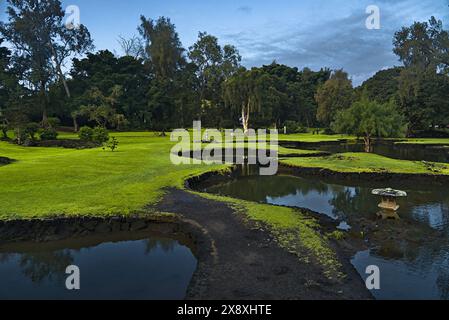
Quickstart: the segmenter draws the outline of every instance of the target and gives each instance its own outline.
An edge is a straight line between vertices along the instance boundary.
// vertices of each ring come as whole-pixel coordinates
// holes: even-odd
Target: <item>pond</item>
[[[385,239],[379,247],[357,253],[351,261],[363,278],[368,265],[378,265],[381,270],[381,290],[372,292],[377,299],[449,299],[449,217],[449,187],[421,186],[403,184],[387,185],[368,183],[358,185],[350,185],[347,181],[325,180],[315,177],[302,177],[282,175],[272,177],[255,175],[253,169],[246,168],[238,173],[235,179],[210,186],[199,186],[202,191],[263,203],[293,207],[306,208],[324,214],[341,223],[342,227],[348,229],[361,218],[377,221],[379,210],[377,206],[379,198],[370,194],[373,188],[392,187],[407,191],[410,196],[398,202],[401,206],[398,212],[401,221],[410,222],[415,229],[402,231],[410,237],[406,239],[394,237]],[[433,241],[419,241],[426,236],[433,233],[438,234]]]
[[[402,160],[425,161],[449,163],[449,146],[405,144],[397,144],[385,141],[381,143],[377,143],[373,145],[373,153],[387,157]],[[332,153],[365,152],[365,145],[362,143],[347,142],[343,143],[327,143],[313,144],[301,143],[300,145],[289,143],[284,144],[287,146],[309,150],[315,150]]]
[[[91,238],[44,243],[22,243],[4,246],[0,246],[0,299],[49,299],[68,300],[91,299],[136,299],[155,300],[170,299],[177,300],[185,298],[187,289],[197,264],[196,259],[188,247],[173,239],[150,235],[139,239],[134,236],[124,234],[112,239]],[[70,291],[65,288],[65,281],[68,276],[65,272],[68,265],[77,265],[80,270],[80,290]]]

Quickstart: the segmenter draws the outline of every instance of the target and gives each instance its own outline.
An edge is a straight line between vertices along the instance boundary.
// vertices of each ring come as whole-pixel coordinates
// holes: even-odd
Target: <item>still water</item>
[[[326,215],[349,226],[357,218],[363,217],[372,220],[378,219],[378,205],[379,199],[371,194],[372,188],[392,187],[407,191],[409,196],[400,202],[401,207],[398,212],[401,219],[409,221],[415,226],[413,238],[419,239],[434,232],[438,234],[435,241],[423,242],[395,238],[384,242],[382,247],[357,253],[351,262],[364,279],[366,267],[370,265],[378,265],[381,270],[381,290],[372,292],[377,299],[449,299],[449,240],[449,187],[441,187],[406,185],[379,185],[367,183],[363,185],[348,185],[347,181],[325,181],[318,178],[297,177],[285,175],[269,177],[249,174],[245,169],[245,173],[230,181],[203,188],[204,191],[263,203],[293,207],[307,208]]]
[[[89,239],[40,244],[33,243],[17,244],[6,247],[0,245],[0,299],[156,299],[184,299],[188,285],[195,270],[197,262],[189,248],[172,239],[156,237],[152,237],[136,240],[127,240],[121,235],[121,239],[107,240]],[[65,270],[68,265],[77,265],[80,269],[81,291],[68,291],[65,286],[66,277]]]
[[[449,163],[449,147],[443,145],[439,146],[423,145],[422,146],[403,144],[397,144],[384,142],[373,146],[373,153],[391,158],[403,160],[440,162]],[[361,152],[365,152],[365,147],[363,143],[352,143],[330,144],[322,143],[324,144],[305,144],[301,145],[301,149],[317,150],[332,153]]]

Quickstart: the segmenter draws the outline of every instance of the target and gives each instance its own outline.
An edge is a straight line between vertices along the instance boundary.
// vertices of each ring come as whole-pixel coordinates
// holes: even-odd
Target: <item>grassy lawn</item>
[[[0,182],[2,189],[0,196],[0,219],[19,218],[48,217],[58,215],[74,216],[79,215],[126,215],[142,209],[147,204],[156,202],[163,194],[163,187],[181,186],[184,179],[188,176],[223,167],[224,166],[173,166],[169,159],[169,152],[172,145],[167,138],[156,137],[153,133],[118,133],[112,135],[118,138],[120,144],[117,152],[104,151],[100,148],[85,150],[73,150],[58,148],[31,148],[21,147],[0,141],[0,155],[18,161],[0,168]],[[64,134],[64,138],[69,137],[69,134]]]
[[[328,135],[322,134],[314,135],[310,133],[305,133],[303,134],[293,134],[289,135],[279,134],[279,141],[286,141],[309,142],[325,142],[343,140],[351,140],[356,139],[355,137],[346,135]]]
[[[318,168],[323,168],[340,172],[352,172],[356,173],[365,172],[386,172],[397,173],[420,174],[449,174],[449,165],[438,163],[432,163],[415,161],[399,160],[389,158],[374,154],[362,153],[346,153],[327,157],[311,158],[296,158],[282,159],[281,163],[299,167]],[[440,172],[433,171],[435,169]]]
[[[420,139],[408,139],[405,141],[398,142],[398,144],[428,144],[433,145],[431,144],[440,145],[449,145],[449,138],[438,138],[440,139],[434,138],[424,138]]]

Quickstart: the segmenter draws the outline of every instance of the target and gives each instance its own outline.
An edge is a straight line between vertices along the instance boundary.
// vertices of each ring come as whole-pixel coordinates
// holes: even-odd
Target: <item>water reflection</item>
[[[346,181],[330,180],[321,180],[317,178],[286,176],[265,177],[254,175],[249,175],[206,188],[205,191],[253,201],[285,206],[307,208],[326,215],[344,224],[348,222],[350,226],[364,218],[374,222],[380,219],[401,219],[384,224],[377,240],[377,248],[357,254],[352,261],[362,277],[366,277],[365,270],[368,265],[378,265],[381,269],[382,289],[373,293],[378,299],[449,299],[449,187],[399,184],[386,186],[368,181],[359,185],[348,185]],[[406,191],[409,197],[399,200],[400,208],[396,215],[380,211],[378,207],[379,198],[371,194],[372,189],[390,187]],[[394,228],[395,223],[400,223],[400,228]]]
[[[189,248],[172,239],[155,237],[141,240],[124,240],[98,243],[98,238],[91,242],[84,240],[71,240],[60,243],[37,244],[33,243],[10,246],[0,248],[0,299],[183,299],[196,266],[196,260]],[[70,265],[76,265],[80,267],[81,273],[81,291],[69,291],[65,289],[66,269]]]

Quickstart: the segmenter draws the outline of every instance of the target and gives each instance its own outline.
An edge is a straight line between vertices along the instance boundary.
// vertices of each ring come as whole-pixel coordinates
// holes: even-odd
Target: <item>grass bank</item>
[[[367,153],[345,153],[326,157],[310,158],[291,158],[281,159],[281,163],[292,166],[308,168],[319,168],[326,169],[337,172],[352,173],[379,173],[418,174],[434,174],[449,175],[449,165],[438,163],[419,161],[396,160],[375,154]]]

